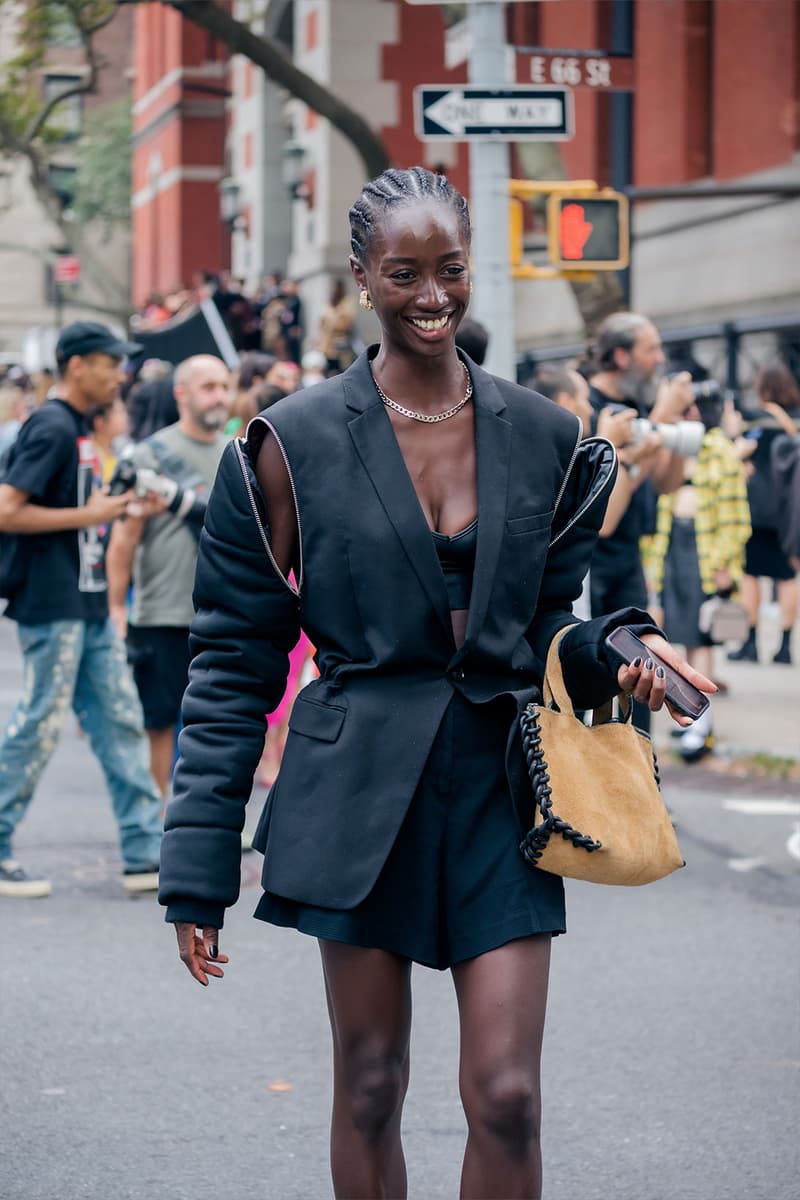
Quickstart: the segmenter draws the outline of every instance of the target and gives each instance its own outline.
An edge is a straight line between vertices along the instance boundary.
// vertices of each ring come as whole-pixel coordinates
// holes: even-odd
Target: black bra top
[[[478,522],[476,517],[469,525],[454,534],[449,536],[436,531],[431,531],[435,547],[444,576],[451,611],[469,608],[477,542],[477,532]]]

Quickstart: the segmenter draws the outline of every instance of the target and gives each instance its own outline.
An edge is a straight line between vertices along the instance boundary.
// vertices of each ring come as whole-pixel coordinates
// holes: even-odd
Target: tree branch
[[[99,63],[93,39],[96,34],[112,21],[117,11],[117,4],[109,4],[108,11],[93,22],[83,23],[85,10],[80,4],[67,0],[66,5],[85,52],[88,72],[82,81],[71,86],[49,100],[34,118],[23,135],[23,143],[30,144],[40,134],[54,110],[66,100],[76,95],[93,94],[96,90],[99,73]]]
[[[23,145],[30,145],[40,133],[55,109],[65,101],[73,96],[91,93],[95,90],[96,80],[96,71],[92,71],[80,84],[74,84],[50,99],[35,117],[23,135],[21,140]]]
[[[239,21],[212,0],[160,0],[163,4],[172,8],[222,42],[234,53],[241,53],[260,68],[274,82],[282,86],[337,128],[354,147],[362,160],[367,176],[371,178],[382,173],[391,163],[383,141],[367,122],[357,112],[309,75],[296,66],[277,41],[269,36],[256,34],[245,24]]]

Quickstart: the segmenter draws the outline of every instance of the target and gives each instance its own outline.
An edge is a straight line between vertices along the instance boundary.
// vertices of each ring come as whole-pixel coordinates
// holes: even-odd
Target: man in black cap
[[[156,888],[161,830],[161,798],[150,774],[139,699],[125,659],[124,648],[109,620],[103,547],[105,529],[125,512],[133,493],[112,496],[97,486],[100,467],[85,425],[85,415],[111,404],[119,392],[123,359],[139,352],[140,346],[120,339],[103,324],[79,321],[63,329],[56,346],[58,380],[54,395],[32,414],[21,429],[0,489],[0,548],[8,616],[16,621],[25,664],[25,689],[0,742],[0,896],[36,897],[50,894],[49,879],[29,875],[12,856],[11,837],[27,809],[40,776],[54,750],[69,708],[73,708],[104,771],[119,829],[124,888],[133,893]]]

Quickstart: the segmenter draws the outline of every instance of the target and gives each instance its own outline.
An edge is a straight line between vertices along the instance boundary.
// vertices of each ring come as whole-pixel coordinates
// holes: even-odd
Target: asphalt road
[[[243,858],[243,894],[221,937],[232,960],[223,984],[202,990],[177,959],[174,937],[153,897],[130,899],[121,892],[114,826],[99,769],[71,723],[17,839],[18,857],[53,878],[53,897],[36,901],[1,900],[0,1195],[4,1200],[314,1200],[331,1195],[328,1174],[329,1043],[316,944],[308,938],[253,922],[260,856]],[[689,865],[683,872],[649,887],[630,891],[572,884],[568,893],[569,934],[555,942],[544,1059],[544,1151],[546,1200],[798,1200],[798,1124],[800,1113],[800,882],[798,789],[669,773],[665,790]],[[449,976],[417,968],[411,1081],[404,1126],[412,1198],[449,1200],[456,1195],[465,1127],[458,1103],[455,1006]],[[5,716],[16,694],[20,675],[7,622],[0,622],[0,716]]]

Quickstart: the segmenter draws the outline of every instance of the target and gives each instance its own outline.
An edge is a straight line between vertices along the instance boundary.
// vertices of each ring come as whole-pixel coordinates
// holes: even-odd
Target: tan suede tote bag
[[[558,648],[564,629],[549,646],[543,690],[544,704],[529,703],[520,717],[521,735],[533,792],[534,822],[519,847],[528,863],[539,870],[596,883],[631,886],[653,882],[685,865],[660,789],[656,759],[650,738],[632,726],[630,698],[618,696],[621,716],[613,719],[611,703],[596,711],[589,727],[576,717],[564,683]]]

